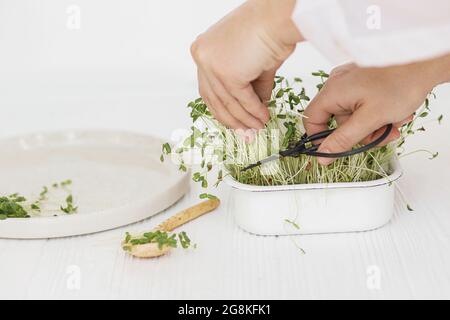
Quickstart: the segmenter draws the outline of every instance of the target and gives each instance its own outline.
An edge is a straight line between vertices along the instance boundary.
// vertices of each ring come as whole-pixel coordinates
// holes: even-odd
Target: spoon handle
[[[169,232],[184,224],[201,216],[217,208],[220,203],[220,199],[211,199],[202,202],[198,204],[184,210],[171,217],[160,224],[156,229]]]

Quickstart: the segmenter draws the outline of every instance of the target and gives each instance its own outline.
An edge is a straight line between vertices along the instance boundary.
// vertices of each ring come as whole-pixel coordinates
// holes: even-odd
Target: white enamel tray
[[[162,164],[159,159],[162,141],[154,137],[114,131],[66,131],[54,133],[36,134],[0,140],[0,148],[2,152],[0,159],[0,196],[12,194],[18,192],[29,198],[39,196],[42,186],[69,179],[73,181],[71,189],[75,203],[79,208],[77,214],[67,215],[0,220],[0,238],[14,238],[29,239],[62,237],[86,234],[107,230],[130,224],[150,217],[172,205],[185,194],[189,186],[189,173],[181,173],[168,159]]]
[[[243,184],[238,182],[228,175],[224,179],[232,188],[228,205],[234,214],[236,223],[243,229],[251,233],[262,235],[289,235],[352,232],[366,231],[378,228],[388,223],[393,216],[394,208],[395,181],[401,177],[402,171],[398,161],[395,157],[390,164],[392,175],[375,181],[342,183],[289,185],[283,186],[255,186]]]

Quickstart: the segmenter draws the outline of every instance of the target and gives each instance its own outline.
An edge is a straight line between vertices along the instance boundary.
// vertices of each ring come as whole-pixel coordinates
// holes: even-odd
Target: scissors
[[[321,144],[314,144],[308,147],[307,144],[311,143],[314,141],[324,139],[334,132],[335,129],[326,130],[310,136],[305,133],[302,137],[301,140],[291,147],[276,154],[245,167],[242,171],[246,171],[261,165],[265,163],[279,159],[281,157],[295,157],[302,154],[312,156],[330,158],[340,158],[350,156],[364,152],[375,147],[385,140],[391,132],[393,128],[393,124],[389,124],[381,136],[372,142],[358,148],[353,149],[349,151],[336,153],[325,153],[317,151]]]

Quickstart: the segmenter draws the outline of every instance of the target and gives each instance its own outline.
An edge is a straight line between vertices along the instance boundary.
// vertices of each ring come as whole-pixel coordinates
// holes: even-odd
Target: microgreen
[[[399,130],[401,135],[398,141],[350,157],[340,158],[327,167],[319,165],[315,157],[303,155],[296,157],[283,157],[266,165],[243,171],[245,167],[296,143],[305,132],[303,123],[304,111],[311,100],[300,78],[296,78],[291,82],[283,76],[275,76],[271,99],[266,102],[271,117],[264,129],[253,133],[252,141],[247,141],[237,132],[229,130],[212,116],[203,100],[199,98],[188,104],[193,124],[190,130],[190,134],[174,146],[166,143],[162,146],[162,159],[169,154],[173,160],[178,161],[179,169],[186,172],[188,168],[195,168],[192,179],[206,189],[210,186],[211,177],[216,187],[223,179],[224,173],[244,184],[263,186],[298,184],[371,181],[385,177],[391,173],[390,161],[395,154],[404,155],[404,145],[407,138],[417,132],[425,131],[425,127],[418,122],[429,115],[431,97],[435,97],[434,93],[430,93],[421,109],[417,112],[413,121],[402,126]],[[330,75],[325,71],[320,70],[311,74],[320,81],[317,87],[321,89]],[[329,128],[337,128],[336,118],[332,117],[328,123]],[[200,199],[211,199],[216,197],[208,193],[201,193]],[[427,151],[433,160],[438,154]],[[440,116],[437,120],[441,122],[444,116]]]
[[[191,245],[191,241],[187,235],[184,231],[180,233],[169,233],[165,231],[157,230],[155,231],[147,232],[142,235],[138,236],[133,236],[127,232],[125,238],[122,248],[127,251],[131,250],[131,247],[137,245],[141,245],[153,243],[158,245],[158,248],[161,249],[166,246],[169,247],[176,248],[179,242],[181,247],[185,249],[189,248]]]
[[[199,198],[202,199],[208,199],[212,200],[217,199],[217,197],[211,194],[205,193],[203,193],[199,195]]]
[[[67,214],[72,214],[77,212],[78,208],[73,205],[73,197],[71,193],[66,199],[66,205],[60,207],[60,210]]]
[[[72,180],[66,180],[61,182],[51,184],[51,189],[47,186],[43,186],[38,196],[35,200],[30,200],[18,193],[15,193],[8,196],[4,196],[0,197],[0,220],[4,220],[8,218],[29,218],[43,212],[43,206],[49,206],[56,201],[49,198],[50,197],[52,189],[67,188],[72,184]],[[74,205],[73,197],[70,193],[65,199],[65,206],[60,206],[59,210],[68,214],[76,213],[77,209]],[[51,208],[46,211],[55,211]],[[69,190],[65,189],[61,191],[66,192]],[[57,216],[54,213],[53,216]]]
[[[72,180],[68,179],[68,180],[63,181],[59,184],[63,187],[66,187],[72,184]]]
[[[24,208],[21,203],[27,200],[25,198],[17,195],[10,195],[12,196],[0,197],[0,220],[4,220],[8,218],[28,218],[29,216],[28,212]]]
[[[300,229],[299,225],[295,222],[291,220],[287,219],[285,219],[285,222],[291,225],[296,229]]]
[[[47,195],[49,191],[48,187],[46,186],[45,185],[42,189],[41,193],[40,194],[39,200],[41,201],[45,200]]]
[[[183,248],[185,249],[189,247],[191,243],[191,241],[189,237],[187,236],[186,232],[182,231],[184,232],[179,233],[178,236],[179,241],[182,247]]]
[[[428,159],[432,160],[436,158],[437,156],[438,158],[439,152],[434,152],[436,153],[433,153],[431,157]]]

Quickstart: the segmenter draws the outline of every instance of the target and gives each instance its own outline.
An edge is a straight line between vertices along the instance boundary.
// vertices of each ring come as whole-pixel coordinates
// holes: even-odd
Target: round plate
[[[64,132],[37,134],[0,140],[1,155],[0,160],[0,196],[19,193],[29,199],[37,199],[43,186],[48,186],[52,193],[59,198],[56,204],[51,204],[54,213],[30,218],[0,220],[0,237],[29,239],[63,237],[99,232],[130,224],[150,217],[172,205],[185,194],[189,186],[189,173],[180,173],[168,158],[163,164],[160,159],[162,141],[154,137],[114,131],[68,131]],[[76,214],[65,214],[59,210],[60,204],[65,204],[66,194],[73,194],[74,205],[79,207]],[[69,191],[52,188],[52,183],[64,181],[68,179],[73,180]]]

